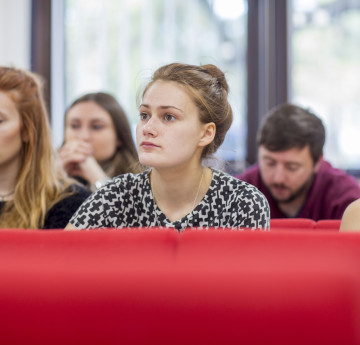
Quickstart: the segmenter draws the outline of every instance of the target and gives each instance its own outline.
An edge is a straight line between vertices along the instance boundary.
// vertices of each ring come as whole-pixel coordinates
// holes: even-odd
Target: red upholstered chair
[[[275,218],[270,220],[270,229],[271,231],[284,230],[314,230],[316,226],[316,222],[314,220],[305,218]]]
[[[152,320],[156,315],[156,306],[159,300],[148,300],[154,288],[158,289],[157,298],[161,291],[161,281],[167,278],[162,271],[168,271],[173,267],[178,234],[172,230],[159,230],[125,230],[59,231],[0,230],[0,345],[38,344],[67,345],[83,344],[92,345],[131,344],[132,336],[137,334],[138,330],[136,321],[143,322],[146,329],[146,319]],[[138,319],[136,314],[140,308],[135,306],[142,301],[145,303],[140,307],[143,314]]]
[[[290,344],[294,345],[307,344],[360,344],[360,234],[329,233],[310,231],[279,232],[223,231],[187,231],[180,237],[177,255],[178,274],[175,278],[177,288],[184,293],[178,296],[178,314],[182,320],[181,329],[192,329],[194,343],[231,344]],[[182,332],[179,337],[187,344],[186,338],[181,338]],[[191,313],[185,311],[192,306]]]
[[[341,222],[341,220],[336,220],[332,219],[330,220],[320,220],[316,222],[316,230],[333,231],[339,231]]]

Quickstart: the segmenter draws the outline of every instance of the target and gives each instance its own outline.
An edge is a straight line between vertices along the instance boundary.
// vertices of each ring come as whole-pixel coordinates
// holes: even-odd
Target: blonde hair
[[[43,94],[43,84],[41,78],[36,74],[23,70],[10,67],[0,67],[0,91],[6,93],[15,104],[21,119],[21,136],[22,140],[20,169],[17,174],[13,200],[6,202],[0,215],[0,227],[17,228],[43,228],[46,214],[55,203],[71,193],[64,192],[72,182],[64,173],[57,159],[52,145],[50,127]]]

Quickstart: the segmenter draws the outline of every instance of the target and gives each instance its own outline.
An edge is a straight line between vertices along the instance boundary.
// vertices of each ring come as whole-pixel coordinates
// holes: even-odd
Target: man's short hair
[[[264,119],[258,133],[257,140],[258,145],[263,146],[270,151],[282,151],[294,148],[303,148],[309,144],[310,150],[314,163],[318,161],[322,154],[325,141],[325,129],[321,120],[314,114],[308,110],[292,104],[286,103],[270,110]]]

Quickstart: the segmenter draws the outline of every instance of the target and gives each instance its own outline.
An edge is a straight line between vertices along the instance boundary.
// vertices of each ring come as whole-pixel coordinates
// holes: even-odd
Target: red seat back
[[[360,343],[360,234],[307,231],[275,232],[216,230],[188,230],[181,234],[169,229],[146,231],[134,229],[72,232],[0,231],[0,344],[199,344],[258,344],[297,345],[304,344],[351,345]]]
[[[275,218],[270,220],[270,231],[287,230],[299,229],[308,230],[314,230],[316,226],[316,222],[314,220],[305,218]]]
[[[339,231],[341,222],[341,220],[338,220],[333,219],[329,220],[320,220],[316,222],[316,228],[317,230],[334,231]]]

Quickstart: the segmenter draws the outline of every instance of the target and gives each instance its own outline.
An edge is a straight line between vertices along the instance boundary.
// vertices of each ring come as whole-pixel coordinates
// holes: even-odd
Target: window
[[[292,32],[291,39],[292,61],[291,69],[292,81],[292,100],[300,105],[311,108],[317,115],[323,119],[327,133],[325,149],[325,157],[335,166],[349,170],[360,168],[360,143],[359,139],[360,127],[360,12],[360,0],[292,0]]]
[[[215,64],[225,72],[230,86],[230,100],[234,114],[233,124],[219,153],[220,157],[231,162],[244,160],[246,136],[246,110],[246,40],[247,12],[245,0],[108,0],[104,1],[92,0],[66,0],[65,5],[65,102],[68,106],[73,100],[82,94],[100,90],[112,93],[124,107],[131,122],[135,125],[138,118],[138,112],[136,108],[136,99],[139,88],[157,67],[174,61],[195,64]]]

